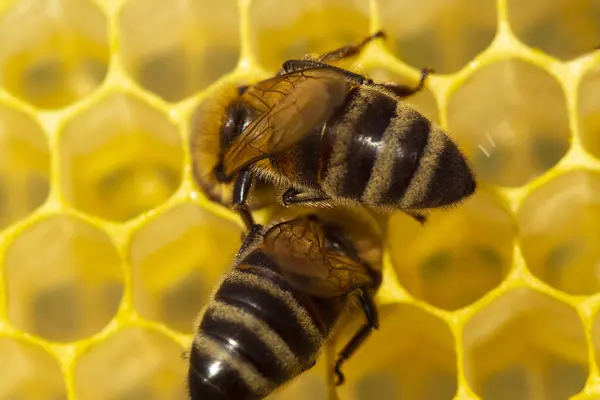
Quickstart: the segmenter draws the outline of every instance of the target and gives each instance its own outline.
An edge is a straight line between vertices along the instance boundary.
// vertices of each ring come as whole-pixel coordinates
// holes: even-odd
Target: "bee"
[[[344,326],[350,311],[364,311],[365,323],[356,332],[339,354],[334,367],[338,385],[344,382],[341,366],[380,324],[374,296],[381,283],[381,242],[366,230],[347,230],[333,218],[311,213],[266,226],[255,225],[246,236],[232,268],[215,292],[200,318],[189,355],[188,390],[192,400],[260,400],[314,366],[323,346],[338,328],[337,323]]]
[[[255,177],[278,187],[278,201],[284,205],[309,205],[315,207],[331,207],[335,205],[363,206],[383,212],[401,210],[424,223],[428,210],[452,206],[474,193],[476,186],[474,174],[466,158],[456,144],[444,131],[401,99],[421,91],[431,70],[423,68],[420,83],[415,87],[375,82],[362,75],[337,67],[334,63],[357,54],[372,40],[386,36],[381,30],[357,44],[351,44],[321,55],[286,61],[276,75],[257,83],[239,88],[239,96],[231,101],[225,110],[219,133],[222,144],[213,173],[217,182],[233,182],[232,204],[244,221],[248,229],[254,224],[247,206],[248,194]]]

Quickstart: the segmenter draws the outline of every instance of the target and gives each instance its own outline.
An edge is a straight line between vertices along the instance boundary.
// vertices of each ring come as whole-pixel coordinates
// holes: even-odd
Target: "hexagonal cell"
[[[403,98],[403,100],[414,106],[417,110],[436,123],[439,124],[439,111],[436,100],[430,90],[425,87],[423,90],[409,97]],[[382,83],[387,82],[415,87],[418,83],[418,79],[414,80],[391,71],[383,66],[365,67],[365,74],[378,83]]]
[[[108,46],[106,20],[101,11],[93,4],[87,0],[33,0],[24,2],[17,2],[0,16],[0,40],[4,45],[0,51],[0,84],[14,95],[38,107],[50,109],[60,108],[86,96],[104,80],[110,55]]]
[[[338,389],[342,399],[363,400],[377,399],[382,400],[411,399],[446,400],[454,399],[457,389],[457,380],[455,342],[450,329],[445,322],[415,306],[404,304],[396,304],[380,307],[380,329],[374,332],[349,360],[342,366],[347,382]],[[343,330],[343,335],[336,341],[339,352],[359,326],[358,321]]]
[[[38,222],[21,233],[8,248],[4,266],[6,274],[8,317],[15,327],[50,340],[63,342],[79,340],[100,331],[114,316],[117,311],[123,291],[123,273],[118,253],[107,235],[93,226],[68,216],[54,216]]]
[[[509,399],[519,400],[534,399],[567,399],[584,388],[588,373],[588,357],[583,325],[576,312],[573,308],[547,295],[525,288],[519,288],[502,295],[471,318],[464,327],[465,366],[466,376],[471,387],[483,398],[492,400]]]
[[[456,92],[451,99],[448,110],[449,131],[457,138],[464,149],[470,156],[479,179],[495,185],[510,186],[524,185],[553,167],[564,155],[569,147],[569,128],[567,111],[562,89],[552,76],[536,66],[517,59],[508,59],[487,66],[468,79]]]
[[[133,236],[130,255],[133,269],[134,306],[140,315],[148,319],[161,321],[171,327],[185,333],[193,333],[193,321],[206,303],[225,270],[230,267],[236,253],[240,246],[241,230],[238,225],[233,223],[190,204],[185,204],[170,210],[147,224]]]
[[[515,234],[514,224],[510,215],[495,197],[483,191],[479,191],[462,205],[454,209],[431,215],[427,224],[423,226],[402,213],[396,213],[390,218],[388,243],[391,259],[401,285],[414,296],[440,308],[454,310],[465,306],[477,300],[499,284],[503,279],[512,265],[513,242]]]
[[[563,59],[570,59],[595,49],[600,41],[600,27],[597,22],[600,18],[600,6],[597,2],[586,0],[558,0],[550,2],[542,0],[534,0],[524,3],[517,0],[507,0],[508,15],[512,30],[523,42],[530,46],[541,50],[553,56]]]
[[[234,69],[238,61],[240,50],[239,17],[235,0],[227,0],[217,3],[198,0],[178,0],[168,3],[157,0],[133,0],[127,2],[120,16],[119,24],[121,43],[120,52],[127,70],[140,85],[167,100],[173,102],[178,101],[199,91],[212,83],[225,73]]]
[[[68,399],[59,363],[41,347],[9,337],[1,336],[0,341],[0,352],[4,361],[0,365],[0,399],[34,400],[42,398],[56,400]]]
[[[600,107],[597,100],[597,94],[600,89],[600,66],[596,66],[586,73],[580,84],[578,100],[579,107],[578,111],[582,143],[587,150],[596,157],[600,159]]]
[[[231,208],[232,202],[234,182],[224,183],[217,181],[214,170],[219,161],[219,155],[223,152],[220,137],[220,132],[224,122],[225,111],[228,105],[238,97],[238,87],[254,83],[250,80],[241,80],[233,82],[229,82],[218,84],[218,89],[202,100],[197,106],[190,120],[190,145],[193,177],[196,185],[208,199],[218,204]],[[248,199],[248,206],[253,210],[260,208],[273,203],[277,195],[272,185],[263,183],[258,177],[250,192]]]
[[[124,221],[136,216],[163,203],[176,191],[180,184],[183,165],[183,153],[182,142],[177,129],[162,113],[128,95],[113,94],[91,108],[79,114],[67,124],[61,138],[61,175],[65,197],[76,207],[83,211],[109,220]]]
[[[0,230],[28,215],[45,201],[49,191],[49,150],[47,140],[41,127],[28,116],[4,106],[0,106]]]
[[[600,229],[600,174],[584,171],[573,171],[560,176],[534,191],[524,201],[518,213],[518,222],[520,227],[522,250],[528,267],[533,274],[553,287],[571,294],[584,295],[596,293],[600,288],[600,281],[597,268],[600,263],[600,250],[598,246]]]
[[[440,73],[451,73],[460,69],[491,43],[496,33],[496,2],[491,0],[477,2],[428,0],[417,3],[408,1],[386,0],[378,0],[382,26],[388,33],[388,46],[399,58],[417,68],[429,67]]]
[[[342,0],[311,0],[288,2],[283,7],[281,2],[276,0],[256,0],[251,3],[250,9],[251,37],[260,63],[269,70],[277,71],[283,61],[294,58],[300,58],[309,53],[323,53],[348,44],[360,41],[369,34],[369,0],[348,1]]]
[[[87,350],[76,362],[74,372],[74,385],[76,398],[95,400],[136,400],[181,399],[185,398],[185,388],[184,381],[186,366],[182,358],[183,349],[171,339],[157,332],[138,327],[124,327],[115,334]]]

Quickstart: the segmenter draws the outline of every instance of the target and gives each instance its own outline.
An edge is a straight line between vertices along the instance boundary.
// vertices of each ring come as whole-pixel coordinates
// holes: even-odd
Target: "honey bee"
[[[359,205],[382,212],[401,210],[423,223],[429,210],[453,206],[474,193],[477,184],[472,169],[456,143],[440,128],[401,99],[421,91],[431,70],[423,69],[420,82],[416,87],[374,82],[366,77],[332,64],[359,53],[368,42],[386,36],[380,30],[357,44],[348,45],[319,56],[286,61],[275,76],[251,85],[240,87],[238,96],[227,105],[218,132],[222,145],[213,172],[216,182],[233,182],[232,205],[240,214],[248,229],[255,223],[247,206],[247,199],[254,177],[268,182],[278,189],[279,202],[286,206],[302,204],[317,207],[331,207],[335,205]]]
[[[356,228],[355,220],[336,218],[310,213],[267,226],[255,225],[246,236],[232,269],[225,277],[201,315],[189,356],[188,390],[192,400],[260,400],[314,366],[323,346],[339,328],[336,324],[347,326],[349,311],[364,311],[365,321],[339,353],[334,369],[338,385],[344,382],[341,366],[379,325],[378,314],[374,296],[381,283],[381,243],[371,231]],[[354,230],[346,230],[340,220],[347,224],[354,224]]]

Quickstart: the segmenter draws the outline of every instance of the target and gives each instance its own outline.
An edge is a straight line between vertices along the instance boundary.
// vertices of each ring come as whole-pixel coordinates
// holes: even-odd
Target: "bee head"
[[[239,96],[232,101],[228,105],[225,109],[222,122],[219,133],[220,141],[221,154],[223,154],[233,141],[250,123],[253,117],[253,113],[249,106],[242,101]],[[214,169],[215,176],[218,181],[227,183],[231,181],[233,177],[225,174],[225,167],[221,156],[217,164]],[[245,87],[238,88],[239,95],[243,94]]]

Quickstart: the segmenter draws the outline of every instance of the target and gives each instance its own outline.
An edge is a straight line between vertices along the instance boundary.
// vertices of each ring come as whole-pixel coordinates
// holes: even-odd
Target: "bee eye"
[[[332,232],[330,231],[328,235],[328,246],[329,250],[338,252],[345,251],[346,249],[345,241],[344,240],[338,233],[334,231]]]
[[[343,255],[354,259],[358,259],[358,255],[357,250],[354,246],[350,238],[343,234],[341,231],[334,227],[329,226],[325,230],[327,241],[327,250],[336,253],[343,254]]]
[[[342,244],[338,241],[336,240],[332,240],[330,241],[330,245],[329,247],[333,250],[342,250],[343,248]]]

